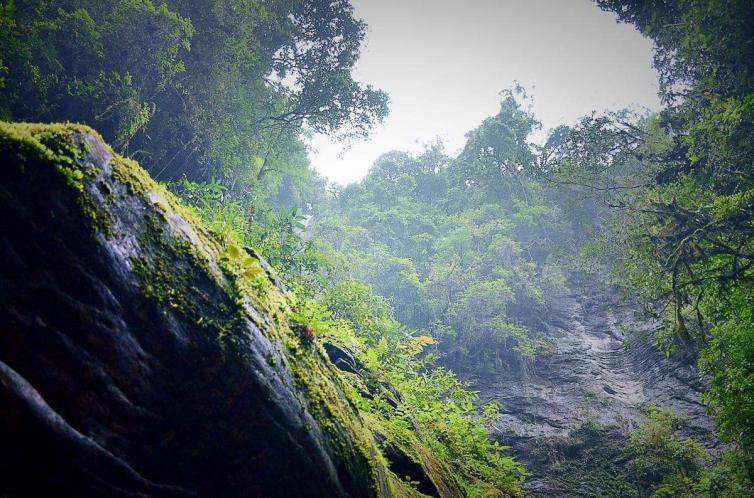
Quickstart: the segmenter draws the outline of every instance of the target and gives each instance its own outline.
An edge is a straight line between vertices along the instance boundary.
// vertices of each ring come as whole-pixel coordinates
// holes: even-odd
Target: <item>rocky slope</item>
[[[0,496],[313,496],[332,497],[419,496],[390,470],[404,455],[397,447],[391,464],[375,441],[377,437],[353,402],[352,388],[328,360],[323,347],[300,332],[304,324],[294,323],[285,291],[276,284],[266,263],[237,247],[220,244],[175,199],[134,163],[114,155],[93,130],[74,125],[0,125],[0,162],[4,168],[0,192],[0,480]],[[460,495],[451,478],[421,462],[409,462],[429,490],[447,497]]]
[[[532,496],[611,496],[610,483],[599,483],[600,474],[593,469],[585,479],[594,479],[591,483],[580,482],[576,490],[561,479],[563,472],[579,473],[578,460],[588,458],[599,460],[617,458],[631,431],[646,418],[642,410],[651,402],[685,416],[685,435],[697,438],[714,450],[718,444],[713,436],[714,425],[706,415],[699,399],[703,387],[691,360],[667,359],[655,346],[655,335],[658,326],[638,311],[636,306],[620,301],[615,294],[592,283],[575,285],[573,295],[564,297],[551,315],[546,318],[548,335],[552,340],[554,350],[540,356],[531,367],[522,370],[503,370],[492,372],[467,371],[463,377],[481,392],[482,401],[498,400],[504,405],[504,417],[494,432],[496,439],[510,446],[532,474],[526,486]],[[592,462],[587,465],[620,465],[620,462]],[[610,473],[622,469],[608,469]]]

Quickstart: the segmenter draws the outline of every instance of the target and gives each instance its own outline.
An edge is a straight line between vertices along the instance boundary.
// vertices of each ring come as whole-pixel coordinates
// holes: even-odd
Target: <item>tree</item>
[[[745,455],[740,461],[754,477],[754,440],[750,408],[754,386],[754,366],[748,354],[754,330],[744,317],[751,316],[754,274],[754,80],[754,5],[747,1],[694,1],[660,2],[596,0],[601,7],[615,12],[621,21],[633,23],[656,43],[655,65],[660,73],[661,90],[668,108],[649,120],[625,120],[623,115],[594,116],[556,138],[545,155],[544,176],[599,193],[609,205],[620,208],[611,232],[614,260],[629,288],[639,289],[650,302],[666,304],[668,328],[664,339],[670,348],[681,347],[694,354],[701,350],[701,365],[712,378],[706,398],[724,439],[737,443]]]
[[[0,113],[10,119],[34,121],[80,121],[96,127],[120,152],[136,157],[160,180],[224,178],[227,186],[265,181],[271,172],[307,169],[300,161],[289,162],[286,158],[301,148],[300,138],[303,129],[361,137],[388,113],[386,94],[354,81],[351,76],[366,25],[353,17],[353,9],[346,0],[202,1],[171,0],[157,3],[150,0],[71,1],[67,0],[32,0],[15,5],[12,1],[3,7],[0,28],[0,56],[4,73]]]

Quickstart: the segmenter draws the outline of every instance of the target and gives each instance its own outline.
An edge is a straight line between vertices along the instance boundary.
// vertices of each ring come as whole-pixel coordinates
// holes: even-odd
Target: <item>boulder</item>
[[[0,462],[0,496],[162,496],[367,497],[411,493],[383,465],[384,458],[354,402],[352,390],[318,344],[305,343],[292,329],[286,292],[268,275],[269,267],[257,256],[219,242],[165,189],[153,181],[136,163],[115,155],[93,130],[77,125],[30,125],[0,123],[0,161],[4,168],[0,192]]]

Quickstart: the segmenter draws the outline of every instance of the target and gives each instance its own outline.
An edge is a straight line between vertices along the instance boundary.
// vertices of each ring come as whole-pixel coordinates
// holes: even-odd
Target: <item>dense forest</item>
[[[499,110],[468,133],[461,153],[450,155],[438,141],[418,154],[387,150],[358,184],[331,185],[308,164],[306,137],[315,132],[345,138],[364,137],[388,115],[389,95],[352,77],[367,27],[347,0],[8,0],[0,5],[0,119],[10,122],[75,122],[94,127],[118,154],[137,161],[203,223],[224,248],[226,262],[251,280],[264,272],[243,255],[261,254],[286,290],[294,318],[317,343],[347,354],[353,373],[346,372],[358,410],[385,434],[381,448],[389,461],[391,441],[415,441],[455,477],[465,496],[524,496],[528,478],[537,476],[517,459],[515,451],[489,437],[506,410],[505,401],[485,399],[462,378],[468,373],[514,371],[524,383],[541,358],[558,353],[558,343],[547,325],[564,297],[592,286],[621,296],[656,326],[649,341],[670,361],[692,365],[704,387],[702,403],[715,425],[714,445],[683,431],[683,415],[650,403],[644,407],[645,418],[610,455],[619,469],[599,491],[576,491],[588,477],[571,474],[574,488],[568,496],[746,497],[754,490],[754,4],[746,0],[596,1],[596,7],[608,11],[652,40],[664,109],[657,113],[626,111],[593,113],[572,126],[559,126],[538,146],[530,137],[541,126],[527,106],[529,98],[520,86],[502,91]],[[428,492],[421,482],[412,482],[417,496]],[[568,472],[590,474],[589,464]]]

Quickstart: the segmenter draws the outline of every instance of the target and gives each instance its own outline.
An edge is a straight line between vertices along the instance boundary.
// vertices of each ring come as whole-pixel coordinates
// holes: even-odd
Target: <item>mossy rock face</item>
[[[350,395],[352,389],[327,359],[320,345],[304,341],[291,329],[286,294],[270,280],[268,267],[244,252],[221,246],[193,216],[136,164],[113,154],[94,131],[77,125],[29,125],[0,123],[0,160],[4,176],[0,188],[0,467],[0,496],[284,496],[363,497],[391,495],[393,477]]]

